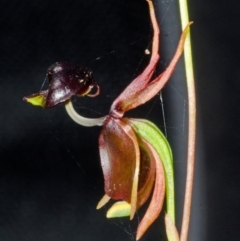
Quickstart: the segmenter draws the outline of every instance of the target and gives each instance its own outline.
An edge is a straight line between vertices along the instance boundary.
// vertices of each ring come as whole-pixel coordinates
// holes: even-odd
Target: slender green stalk
[[[89,127],[96,126],[102,126],[106,117],[107,116],[105,116],[98,118],[87,118],[80,115],[76,112],[72,104],[71,100],[68,100],[65,105],[65,108],[68,114],[72,119],[74,121],[79,124],[83,126]]]
[[[196,131],[196,102],[195,91],[194,76],[192,60],[191,46],[190,33],[186,38],[184,52],[184,59],[185,63],[186,77],[188,93],[188,135],[188,149],[187,166],[186,183],[185,190],[184,207],[183,212],[182,225],[180,237],[180,241],[187,241],[190,219],[191,207],[194,172],[195,153]],[[187,25],[189,21],[188,12],[187,0],[179,0],[180,12],[181,21],[182,29]]]

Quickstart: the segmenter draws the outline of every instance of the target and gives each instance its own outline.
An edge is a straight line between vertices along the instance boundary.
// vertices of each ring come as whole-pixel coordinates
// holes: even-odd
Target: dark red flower
[[[102,125],[103,127],[99,137],[99,146],[101,162],[104,178],[105,194],[98,204],[97,209],[105,205],[110,199],[119,200],[108,210],[107,217],[113,217],[128,216],[132,219],[135,213],[147,200],[150,196],[152,189],[153,193],[150,204],[145,214],[138,227],[136,239],[139,239],[158,216],[162,208],[166,189],[166,218],[167,230],[176,230],[174,225],[175,221],[174,186],[172,153],[169,145],[166,139],[159,129],[152,123],[146,120],[140,119],[123,118],[125,112],[145,103],[156,95],[163,87],[169,79],[183,51],[184,43],[190,22],[183,32],[181,37],[175,54],[167,69],[153,80],[152,77],[159,59],[158,49],[159,47],[159,28],[156,19],[152,2],[147,0],[149,5],[151,21],[153,26],[154,32],[152,47],[152,52],[150,62],[143,72],[129,84],[125,90],[115,99],[110,109],[109,115],[96,119],[91,119],[85,118],[77,114],[72,105],[70,99],[72,95],[89,95],[89,93],[94,86],[98,87],[93,80],[92,73],[87,69],[80,66],[64,63],[57,63],[49,68],[47,74],[47,78],[49,82],[49,89],[33,95],[23,98],[27,101],[35,105],[39,105],[46,108],[54,106],[59,103],[66,101],[66,109],[71,118],[78,123],[87,126]],[[98,94],[98,90],[94,96]]]
[[[45,108],[49,108],[66,101],[70,99],[73,95],[82,96],[87,95],[92,96],[96,96],[99,92],[99,91],[94,95],[89,94],[93,87],[98,87],[93,78],[92,71],[87,68],[83,67],[82,66],[64,62],[57,62],[49,67],[47,71],[46,77],[49,85],[48,89],[31,95],[23,98],[25,101],[29,102],[34,105],[38,105]]]

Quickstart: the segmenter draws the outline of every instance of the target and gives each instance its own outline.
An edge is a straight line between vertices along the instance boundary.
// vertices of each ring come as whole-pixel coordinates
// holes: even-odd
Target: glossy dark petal
[[[103,128],[99,138],[99,145],[101,161],[105,184],[105,193],[110,197],[117,200],[121,199],[126,201],[130,203],[131,199],[132,189],[134,176],[135,172],[137,155],[139,155],[139,151],[136,137],[130,125],[125,124],[122,120],[116,119],[109,117],[106,122],[105,126]]]
[[[46,108],[48,108],[65,101],[69,99],[74,95],[78,95],[82,96],[87,94],[95,84],[93,80],[92,72],[88,69],[82,66],[63,62],[65,63],[56,63],[49,67],[47,71],[47,78],[49,82],[49,90],[48,95],[46,99]]]
[[[74,95],[83,96],[88,94],[94,86],[97,86],[93,79],[92,73],[89,69],[82,66],[64,62],[60,63],[57,62],[48,68],[46,77],[48,81],[49,85],[48,89],[44,91],[39,92],[23,98],[24,100],[35,105],[41,106],[45,108],[49,108],[54,106],[69,99]]]

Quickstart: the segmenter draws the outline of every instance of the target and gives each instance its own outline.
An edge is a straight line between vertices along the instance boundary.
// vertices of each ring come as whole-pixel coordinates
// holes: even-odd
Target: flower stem
[[[65,105],[66,110],[68,114],[72,119],[74,121],[79,124],[83,126],[89,127],[94,126],[102,126],[106,117],[106,116],[98,118],[87,118],[80,115],[76,112],[72,104],[71,100],[68,100]]]
[[[195,153],[196,131],[196,100],[195,91],[194,76],[192,60],[191,46],[190,33],[186,38],[184,52],[184,56],[186,76],[188,95],[188,146],[187,169],[186,180],[185,193],[183,213],[181,232],[180,237],[180,241],[187,241],[190,219],[191,207],[194,172]],[[189,21],[188,14],[187,0],[179,0],[180,11],[181,23],[183,29]]]

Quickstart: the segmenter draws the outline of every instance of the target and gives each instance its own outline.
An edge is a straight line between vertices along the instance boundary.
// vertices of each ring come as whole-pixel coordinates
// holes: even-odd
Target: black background
[[[149,57],[143,54],[151,40],[151,29],[147,5],[144,0],[98,1],[70,1],[62,0],[40,1],[36,0],[30,1],[2,0],[0,4],[1,13],[0,18],[0,88],[1,92],[0,107],[0,241],[15,241],[42,240],[46,241],[103,240],[132,240],[138,222],[137,218],[129,225],[128,219],[110,220],[105,219],[106,208],[96,212],[95,206],[103,194],[103,181],[99,159],[97,139],[100,131],[99,127],[85,128],[73,123],[67,115],[62,105],[49,110],[33,107],[22,101],[22,97],[39,91],[44,80],[47,67],[59,60],[82,64],[92,69],[96,80],[102,88],[101,96],[93,99],[87,97],[75,100],[75,107],[84,115],[97,117],[107,114],[111,102],[146,65]],[[239,174],[239,100],[239,25],[239,6],[233,1],[226,2],[198,0],[190,3],[190,18],[195,22],[191,29],[192,36],[198,112],[198,134],[196,168],[196,180],[194,192],[192,221],[189,240],[234,240],[238,235],[238,226],[240,213]],[[186,133],[186,113],[187,103],[182,60],[169,83],[162,92],[169,140],[172,145],[175,158],[178,211],[178,227],[180,227],[185,166]],[[161,29],[161,60],[156,74],[161,72],[170,61],[179,39],[180,29],[177,1],[153,1],[157,10]],[[151,119],[164,130],[164,126],[159,96],[146,105],[127,115]],[[162,216],[149,230],[142,240],[164,240]]]

